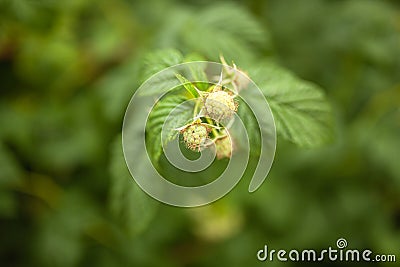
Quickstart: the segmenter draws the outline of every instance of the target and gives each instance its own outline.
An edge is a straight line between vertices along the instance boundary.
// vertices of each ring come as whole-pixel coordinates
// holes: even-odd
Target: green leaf
[[[184,58],[184,62],[203,61],[206,61],[206,58],[203,56],[197,53],[188,53],[190,54],[186,54]]]
[[[261,65],[258,69],[250,71],[252,77],[263,92],[270,106],[273,113],[278,133],[284,138],[302,147],[314,147],[323,144],[332,140],[333,136],[333,124],[330,104],[328,102],[322,89],[316,85],[298,78],[291,73],[271,63]]]
[[[141,77],[143,81],[147,79],[146,83],[147,89],[139,93],[142,95],[154,95],[166,92],[178,86],[179,82],[176,78],[176,74],[174,70],[170,69],[164,70],[167,68],[184,62],[184,59],[182,55],[179,51],[172,49],[163,49],[156,52],[150,53],[145,56],[143,68]],[[157,73],[156,78],[148,79],[153,75]]]
[[[121,136],[118,136],[115,141],[112,147],[112,152],[110,168],[111,177],[110,202],[111,211],[118,221],[129,234],[134,235],[139,233],[146,229],[146,228],[153,218],[157,209],[158,203],[141,190],[139,186],[135,182],[131,176],[126,165],[123,154],[121,140]]]
[[[212,28],[217,29],[224,32],[228,32],[229,34],[243,37],[240,39],[250,42],[262,44],[266,42],[268,37],[267,33],[262,26],[249,11],[233,3],[218,3],[220,4],[211,5],[206,9],[203,10],[200,15],[195,17],[202,21],[202,25],[212,26]]]
[[[122,64],[103,75],[95,85],[95,90],[99,95],[102,102],[102,108],[105,117],[111,121],[119,121],[123,115],[127,105],[133,93],[133,90],[139,86],[138,82],[139,78],[138,75],[141,65],[131,57]]]
[[[183,56],[180,52],[174,49],[163,49],[146,55],[144,61],[144,68],[143,72],[142,81],[146,79],[158,72],[166,68],[167,68],[184,62]]]
[[[156,36],[157,44],[163,47],[179,47],[184,51],[190,52],[195,51],[210,60],[217,60],[220,53],[224,54],[227,59],[235,59],[235,62],[241,63],[255,57],[257,52],[261,50],[267,50],[271,47],[269,33],[263,25],[246,9],[234,3],[214,3],[203,8],[196,7],[192,9],[185,7],[166,10],[164,24]],[[174,18],[172,21],[168,18]]]
[[[176,76],[182,84],[185,89],[195,98],[199,97],[199,94],[195,86],[187,79],[183,76],[179,74],[176,74]]]
[[[206,65],[203,61],[196,64],[189,65],[188,70],[182,70],[184,73],[177,74],[173,69],[165,70],[166,68],[186,62],[198,61],[205,60],[200,56],[193,53],[184,58],[179,51],[172,49],[164,49],[153,53],[149,53],[145,58],[145,63],[142,71],[144,74],[142,80],[149,78],[153,74],[158,73],[156,78],[147,80],[147,90],[140,93],[143,95],[148,95],[162,93],[167,91],[176,87],[181,83],[182,83],[191,95],[196,98],[200,95],[188,79],[194,82],[199,81],[203,82],[208,80],[204,70]],[[196,85],[200,90],[204,90],[208,88],[208,83],[196,83]],[[178,78],[179,82],[175,79]]]
[[[260,153],[259,149],[261,144],[260,132],[260,128],[250,108],[244,102],[239,99],[238,112],[237,110],[238,115],[241,119],[248,135],[250,143],[250,153],[254,155]],[[240,142],[244,140],[238,140]]]
[[[268,47],[269,39],[269,34],[254,17],[251,13],[237,5],[232,3],[219,4],[211,5],[200,11],[196,10],[196,14],[192,16],[185,26],[183,34],[184,42],[191,50],[199,51],[211,59],[216,58],[221,52],[228,58],[236,58],[238,61],[254,57],[254,47],[259,46]]]
[[[191,80],[194,81],[196,86],[199,90],[204,91],[208,89],[210,85],[208,82],[208,78],[205,72],[205,67],[206,69],[207,63],[203,61],[207,60],[203,57],[195,53],[191,53],[191,54],[186,55],[184,61],[187,62],[196,62],[196,64],[193,64],[189,65],[190,73]]]
[[[162,153],[162,140],[164,141],[164,145],[178,135],[178,131],[176,129],[186,124],[193,116],[193,106],[191,102],[187,102],[187,104],[179,105],[188,99],[184,96],[180,95],[171,95],[165,97],[159,101],[151,112],[146,127],[146,133],[147,131],[146,139],[152,142],[146,142],[152,158],[156,163]],[[163,129],[164,121],[165,122],[164,131]]]

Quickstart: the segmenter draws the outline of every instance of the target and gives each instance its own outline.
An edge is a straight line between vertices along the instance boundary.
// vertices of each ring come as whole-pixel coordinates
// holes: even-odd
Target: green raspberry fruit
[[[202,146],[205,142],[208,137],[209,131],[209,129],[205,126],[199,123],[197,123],[189,126],[182,130],[181,132],[183,136],[184,141],[187,147],[188,148],[194,151],[200,151]]]
[[[223,121],[231,118],[236,110],[237,107],[233,98],[230,94],[224,91],[216,91],[211,93],[206,97],[204,106],[206,112],[209,117],[217,121]]]
[[[231,139],[227,136],[216,140],[215,142],[215,146],[217,159],[228,158],[230,158],[232,154],[232,148]]]

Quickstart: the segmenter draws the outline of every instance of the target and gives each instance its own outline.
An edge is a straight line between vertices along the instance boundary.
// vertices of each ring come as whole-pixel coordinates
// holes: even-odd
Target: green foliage
[[[193,114],[193,109],[186,105],[179,105],[188,99],[182,95],[167,95],[158,102],[150,114],[148,120],[146,127],[146,136],[147,140],[151,140],[151,142],[147,142],[151,157],[153,158],[154,162],[157,162],[162,152],[162,145],[167,145],[167,142],[176,137],[179,132],[176,129],[181,126],[186,124]],[[169,117],[170,113],[174,111],[173,116]],[[161,136],[162,129],[165,136]],[[162,144],[162,137],[163,137],[164,144]]]
[[[400,146],[400,139],[398,138],[400,133],[399,115],[400,97],[400,86],[396,86],[390,90],[387,90],[375,95],[370,100],[367,105],[367,108],[360,115],[357,125],[353,130],[358,142],[362,147],[371,163],[382,169],[382,173],[391,177],[393,177],[393,182],[396,183],[396,187],[400,187],[400,168],[397,157],[398,149]]]
[[[62,195],[59,203],[56,209],[47,213],[42,219],[38,229],[35,238],[38,245],[34,249],[37,258],[40,259],[44,266],[55,266],[59,267],[76,265],[82,257],[83,245],[80,240],[86,234],[88,236],[100,221],[93,202],[85,196],[82,192],[72,190]]]
[[[400,126],[398,122],[400,117],[399,110],[394,110],[385,115],[372,127],[371,131],[366,132],[367,138],[364,144],[366,152],[370,159],[383,169],[385,173],[395,179],[396,186],[400,188],[400,168],[397,157],[400,144]]]
[[[164,50],[158,50],[160,51],[150,53],[145,57],[144,62],[144,67],[143,65],[144,73],[143,78],[146,79],[150,77],[152,75],[164,69],[183,62],[183,58],[182,54],[178,51],[174,49],[166,49]]]
[[[273,113],[278,133],[284,138],[302,147],[311,147],[320,145],[332,140],[333,132],[333,125],[332,121],[331,108],[321,88],[314,84],[302,80],[296,77],[291,73],[271,63],[267,63],[258,67],[252,74],[256,82],[263,92],[268,102]]]
[[[118,223],[131,235],[135,235],[144,230],[154,216],[157,208],[157,203],[141,190],[137,184],[133,180],[127,168],[123,154],[122,147],[121,136],[117,136],[113,144],[110,168],[111,179],[110,200],[110,208]]]
[[[268,31],[245,9],[235,4],[229,3],[214,3],[202,8],[182,8],[172,9],[165,13],[166,18],[173,17],[174,21],[169,24],[164,24],[161,28],[157,40],[164,47],[182,47],[182,51],[190,53],[194,51],[199,53],[210,59],[217,60],[220,53],[224,54],[227,58],[242,61],[246,61],[255,57],[253,46],[268,50],[270,46]]]
[[[110,71],[98,80],[95,86],[102,104],[102,112],[109,121],[118,121],[120,124],[122,121],[121,117],[124,112],[132,94],[136,90],[135,86],[139,86],[139,74],[141,66],[134,58],[129,58],[127,61]]]
[[[250,108],[244,102],[239,99],[239,102],[238,115],[242,121],[245,128],[249,137],[251,153],[254,154],[258,154],[260,149],[261,141],[260,137],[261,131],[265,130],[260,128],[258,125],[257,121],[252,112]],[[242,144],[243,140],[237,140]]]
[[[227,58],[250,58],[253,56],[250,49],[251,45],[266,45],[268,41],[268,36],[266,30],[245,10],[233,4],[223,3],[219,4],[217,3],[193,15],[184,27],[184,42],[193,49],[200,52],[210,58],[215,58],[219,53],[223,53]],[[199,34],[201,34],[201,39],[199,40]]]
[[[195,98],[199,97],[199,94],[196,89],[194,85],[195,84],[193,84],[183,76],[179,74],[176,74],[176,76],[179,80],[183,86],[190,94],[193,98]]]
[[[0,0],[0,263],[4,266],[257,266],[255,254],[265,244],[274,249],[291,247],[323,249],[334,244],[338,237],[346,238],[351,248],[369,248],[377,253],[397,254],[400,246],[399,208],[400,174],[398,161],[399,133],[400,38],[398,1],[351,0],[345,1],[310,0],[224,1],[142,0],[132,1],[80,0],[64,1],[42,0]],[[186,210],[159,205],[138,188],[128,171],[122,155],[120,133],[125,109],[131,96],[144,80],[165,67],[193,60],[217,61],[221,52],[230,64],[232,60],[252,78],[263,91],[274,114],[279,134],[276,158],[266,183],[255,193],[247,194],[248,176],[226,197],[201,209]],[[161,144],[160,123],[171,110],[184,99],[172,94],[161,98],[148,125],[147,137]],[[160,167],[170,180],[191,186],[210,181],[224,169],[224,161],[216,168],[208,168],[200,179],[192,179],[171,167],[161,154]],[[254,147],[258,147],[259,133],[253,117],[243,102],[239,105],[239,113],[248,129]],[[306,147],[315,147],[332,139],[331,121],[327,99],[334,104],[333,113],[337,128],[332,142],[314,149],[299,150],[292,143]],[[157,93],[160,85],[180,83],[174,73],[169,73],[149,94]],[[170,139],[178,132],[171,129],[193,115],[187,110],[184,116],[168,126]],[[183,75],[202,80],[202,68]],[[273,262],[273,266],[293,266],[297,264]],[[205,90],[209,84],[195,84],[201,90]]]
[[[9,190],[16,187],[21,182],[22,172],[21,167],[17,161],[12,153],[2,144],[0,144],[0,166],[2,166],[2,170],[0,174],[0,216],[6,217],[10,217],[14,216],[17,209],[17,202],[15,196]]]

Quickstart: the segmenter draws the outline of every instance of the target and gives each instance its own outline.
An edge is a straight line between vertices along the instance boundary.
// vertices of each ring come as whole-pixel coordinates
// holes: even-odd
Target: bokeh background
[[[110,1],[102,0],[0,0],[0,266],[261,266],[296,266],[296,263],[259,263],[255,253],[266,244],[273,249],[322,249],[333,246],[339,237],[346,238],[351,248],[370,249],[377,253],[400,255],[400,5],[399,1],[369,0],[330,1],[326,0],[209,1],[121,0]],[[336,127],[335,140],[326,146],[305,150],[279,138],[275,161],[266,183],[252,195],[246,191],[249,180],[244,179],[230,194],[214,204],[194,209],[175,208],[155,202],[136,187],[128,173],[121,153],[120,136],[124,111],[131,96],[146,76],[144,70],[148,53],[155,53],[160,49],[175,49],[185,54],[194,53],[216,62],[220,53],[240,66],[258,65],[261,61],[273,60],[305,79],[323,87],[333,107]],[[329,266],[353,265],[345,262],[335,262]]]

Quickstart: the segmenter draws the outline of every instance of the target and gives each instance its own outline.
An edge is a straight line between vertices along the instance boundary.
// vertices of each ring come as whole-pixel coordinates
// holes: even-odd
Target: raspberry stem
[[[218,137],[219,135],[218,131],[214,128],[210,128],[212,129],[212,134],[213,132],[214,137]],[[206,119],[207,123],[213,125],[213,123],[211,119],[207,118]]]
[[[193,113],[193,117],[197,117],[198,113],[198,111],[200,104],[201,100],[199,98],[196,102]]]

